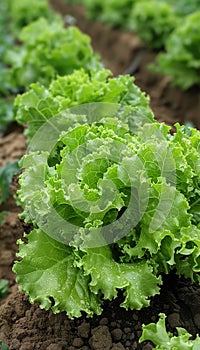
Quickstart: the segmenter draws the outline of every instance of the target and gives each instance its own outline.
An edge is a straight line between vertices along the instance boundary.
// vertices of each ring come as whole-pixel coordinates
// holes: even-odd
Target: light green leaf
[[[148,107],[149,99],[134,83],[134,79],[129,76],[121,76],[111,79],[111,71],[104,69],[94,70],[88,73],[87,70],[82,68],[81,70],[76,70],[71,74],[63,76],[59,76],[46,87],[38,83],[36,84],[32,84],[29,91],[21,95],[18,95],[14,102],[17,107],[16,119],[20,124],[28,124],[28,129],[25,133],[30,137],[32,137],[42,124],[53,116],[71,107],[93,102],[114,103],[118,103],[123,106],[127,105],[131,106],[130,114],[135,114],[135,118],[138,122],[150,120],[153,121],[153,114]],[[126,117],[124,116],[124,122]]]
[[[89,249],[83,257],[80,264],[83,268],[86,274],[91,276],[90,289],[96,294],[102,292],[105,299],[111,299],[117,297],[117,289],[123,289],[126,297],[121,306],[127,309],[141,309],[141,308],[149,305],[149,298],[159,292],[159,288],[158,285],[161,284],[161,279],[156,277],[157,276],[153,273],[153,269],[146,261],[127,264],[120,264],[114,261],[112,257],[112,253],[109,247],[105,245],[105,247]]]
[[[17,275],[17,282],[20,283],[20,289],[29,295],[31,303],[39,301],[41,308],[47,309],[51,308],[55,314],[65,310],[70,318],[76,317],[80,317],[82,311],[86,312],[89,317],[94,313],[99,314],[101,310],[99,298],[90,291],[89,286],[90,278],[84,275],[83,270],[74,266],[74,260],[75,256],[72,248],[66,246],[52,239],[40,230],[34,230],[27,236],[28,244],[19,241],[20,248],[18,255],[23,260],[15,262],[13,270]]]
[[[5,57],[5,61],[10,67],[9,72],[10,80],[13,86],[19,90],[22,89],[27,90],[30,84],[38,82],[48,85],[52,79],[56,78],[57,75],[63,75],[72,73],[74,70],[84,67],[88,71],[102,67],[98,55],[94,53],[90,44],[90,38],[86,35],[80,32],[78,28],[74,27],[65,28],[62,19],[58,16],[54,16],[53,20],[49,21],[42,17],[32,22],[21,30],[19,37],[19,39],[23,44],[19,47],[13,48],[7,51]]]
[[[161,73],[171,78],[173,84],[179,86],[185,90],[196,84],[200,84],[200,78],[198,72],[200,65],[200,59],[198,47],[199,47],[199,40],[200,30],[199,26],[200,12],[198,11],[185,17],[185,20],[180,22],[179,24],[168,38],[166,41],[166,52],[158,54],[157,59],[156,65],[152,66],[153,70],[159,71]]]
[[[155,347],[152,349],[159,350],[190,350],[188,349],[194,350],[198,350],[200,343],[200,339],[198,335],[194,340],[190,340],[191,335],[184,329],[177,327],[178,336],[174,336],[169,332],[166,331],[165,320],[166,316],[162,312],[158,321],[156,324],[152,323],[147,325],[143,325],[143,330],[142,335],[138,341],[141,342],[148,340],[155,344]]]
[[[9,349],[8,345],[1,341],[0,340],[0,344],[1,350],[9,350]]]

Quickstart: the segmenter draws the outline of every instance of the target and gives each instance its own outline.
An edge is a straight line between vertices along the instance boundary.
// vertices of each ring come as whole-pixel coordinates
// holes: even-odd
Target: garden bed
[[[160,295],[153,298],[150,307],[137,311],[126,311],[119,307],[121,296],[111,302],[105,302],[102,315],[91,318],[82,317],[70,321],[64,313],[55,315],[50,311],[41,310],[38,304],[31,305],[25,295],[18,291],[12,267],[17,249],[16,240],[22,237],[24,231],[29,233],[30,227],[19,220],[18,215],[20,209],[11,197],[0,209],[9,211],[0,230],[0,278],[5,278],[9,280],[9,294],[0,301],[0,339],[8,345],[10,350],[30,350],[34,349],[49,350],[81,349],[108,350],[138,349],[149,350],[154,347],[148,342],[138,345],[138,339],[141,334],[141,327],[143,323],[155,322],[160,312],[167,313],[167,328],[175,333],[175,327],[180,326],[186,328],[193,336],[199,332],[200,324],[200,288],[189,281],[171,274],[164,279]],[[194,88],[184,92],[179,88],[171,86],[169,79],[148,71],[147,64],[155,59],[156,54],[145,48],[143,43],[133,34],[110,29],[102,24],[86,21],[83,7],[76,5],[67,5],[66,0],[52,1],[52,5],[63,14],[70,14],[75,17],[78,27],[91,36],[94,49],[100,53],[105,64],[116,75],[126,72],[133,73],[137,85],[151,96],[151,106],[157,119],[172,125],[178,120],[181,124],[190,122],[196,127],[200,128],[200,89]],[[20,128],[13,124],[0,141],[0,167],[8,161],[20,158],[25,152],[25,139]],[[18,185],[16,177],[11,185],[12,194],[15,194]]]

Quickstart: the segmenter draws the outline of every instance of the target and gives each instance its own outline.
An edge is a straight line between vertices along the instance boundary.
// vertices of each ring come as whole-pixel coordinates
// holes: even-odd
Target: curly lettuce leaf
[[[199,349],[200,343],[200,338],[198,334],[195,339],[191,341],[191,335],[183,328],[177,327],[178,336],[175,336],[166,330],[165,322],[165,318],[166,318],[165,314],[161,313],[158,321],[156,324],[152,323],[147,325],[143,325],[143,330],[142,335],[139,340],[140,343],[147,340],[151,341],[155,346],[153,349],[158,350],[169,350],[173,349],[182,350],[195,350]]]
[[[51,240],[69,249],[71,266],[87,280],[88,294],[97,298],[99,303],[104,299],[112,299],[117,297],[118,289],[124,293],[124,302],[120,305],[126,308],[138,309],[149,305],[149,298],[159,292],[160,273],[168,273],[173,269],[194,281],[199,281],[200,263],[199,255],[200,239],[199,223],[195,227],[193,214],[190,210],[190,205],[198,199],[199,163],[198,159],[199,145],[199,131],[187,130],[177,124],[177,131],[171,136],[169,127],[144,118],[139,125],[134,107],[124,111],[114,109],[114,114],[108,117],[108,109],[102,110],[102,103],[99,113],[90,103],[88,120],[85,114],[61,113],[56,119],[57,124],[47,122],[46,128],[42,127],[31,152],[23,158],[21,165],[25,170],[20,176],[20,189],[17,194],[24,210],[22,217],[36,227],[36,232],[46,232]],[[23,290],[34,300],[39,300],[45,308],[48,290],[37,299],[36,292],[32,293],[32,281],[27,286],[27,276],[23,276],[23,268],[16,271]],[[34,233],[33,240],[21,245],[19,255],[22,259],[19,266],[29,265],[29,248],[37,243],[41,235]],[[84,311],[89,314],[96,311],[88,306],[88,298],[86,308],[77,311],[64,302],[64,309],[72,317]],[[35,258],[33,270],[36,271],[38,265],[37,258],[41,263],[40,270],[44,263],[35,249],[32,254]],[[187,187],[184,192],[183,188],[184,181]],[[58,309],[62,301],[60,296]],[[62,275],[63,280],[69,278]],[[88,111],[87,105],[83,111]],[[180,178],[176,180],[176,173]],[[48,302],[48,308],[52,307]],[[46,134],[41,134],[45,130]]]
[[[149,305],[149,298],[159,292],[158,284],[161,284],[161,279],[155,276],[153,269],[147,262],[140,262],[137,264],[119,264],[114,262],[110,248],[108,247],[87,250],[81,258],[73,249],[54,240],[38,229],[34,229],[30,234],[25,236],[29,240],[26,244],[20,240],[18,257],[23,259],[15,263],[13,270],[17,275],[17,282],[20,283],[20,289],[26,292],[29,296],[31,302],[39,301],[41,308],[47,309],[51,308],[54,313],[66,311],[69,317],[79,317],[83,311],[89,316],[101,313],[101,299],[102,293],[104,299],[112,299],[116,297],[118,289],[122,289],[125,294],[125,300],[121,306],[126,308],[139,309]]]
[[[181,126],[175,123],[176,131],[172,139],[171,146],[173,156],[176,160],[176,171],[177,177],[176,181],[178,190],[180,190],[185,196],[189,202],[190,208],[190,212],[194,214],[196,209],[198,213],[198,206],[200,194],[200,145],[199,130],[192,128],[188,128],[188,130],[185,126]],[[195,225],[200,221],[194,221]]]
[[[140,224],[141,229],[139,238],[136,246],[130,249],[129,254],[141,257],[145,254],[145,248],[152,254],[156,254],[160,250],[162,241],[167,236],[171,237],[172,241],[171,243],[173,247],[172,251],[174,254],[174,248],[180,244],[180,228],[189,226],[191,217],[188,213],[188,204],[185,197],[168,184],[159,181],[159,183],[152,185],[149,195],[149,202]],[[173,261],[171,254],[168,259]],[[168,261],[167,256],[165,256],[165,260]],[[170,245],[168,247],[169,251],[171,250]],[[159,205],[160,198],[162,200]],[[168,255],[166,250],[166,255]]]
[[[90,291],[89,284],[90,280],[89,276],[85,276],[83,269],[75,267],[75,257],[73,249],[54,240],[40,230],[34,229],[29,235],[25,236],[28,240],[27,245],[21,240],[18,242],[20,247],[18,255],[22,260],[15,263],[13,270],[17,275],[17,282],[20,283],[20,289],[26,292],[29,296],[31,304],[39,300],[40,307],[46,310],[51,308],[55,314],[65,310],[70,318],[81,316],[81,312],[86,312],[88,316],[101,313],[101,309],[99,297]]]
[[[178,19],[174,12],[174,9],[166,2],[152,0],[150,1],[141,1],[137,2],[132,8],[129,18],[128,23],[128,28],[133,31],[138,33],[141,38],[150,48],[157,49],[163,48],[168,37],[177,25]]]
[[[180,23],[169,37],[166,42],[166,52],[158,54],[157,59],[157,65],[151,66],[154,71],[159,72],[165,75],[170,77],[173,84],[178,86],[185,90],[192,86],[200,83],[199,70],[200,66],[199,43],[200,30],[199,26],[200,14],[198,11],[187,16],[184,21]]]
[[[83,266],[86,275],[90,275],[91,282],[90,283],[90,288],[93,293],[98,294],[98,292],[103,293],[104,298],[111,300],[117,296],[117,292],[120,288],[124,291],[125,299],[122,303],[121,306],[127,309],[140,309],[143,307],[149,306],[150,301],[149,298],[159,293],[159,284],[161,284],[161,278],[157,277],[149,263],[145,261],[123,264],[125,263],[118,263],[114,261],[110,247],[106,246],[98,248],[94,248],[86,250],[86,254],[81,258],[78,266]]]
[[[100,63],[98,55],[94,54],[90,42],[90,38],[86,35],[80,32],[78,28],[74,27],[64,28],[64,25],[61,19],[57,18],[50,23],[44,18],[40,18],[23,28],[19,35],[19,39],[23,44],[7,51],[5,58],[6,63],[10,65],[9,74],[12,85],[20,90],[27,90],[30,84],[36,82],[40,82],[46,85],[58,75],[63,75],[72,73],[74,70],[83,67],[88,71],[102,67]]]
[[[89,73],[83,69],[80,69],[69,75],[58,77],[50,83],[48,87],[46,87],[38,83],[31,85],[30,90],[22,95],[18,95],[15,100],[15,104],[17,107],[16,120],[22,124],[28,124],[28,129],[26,130],[26,134],[30,139],[41,126],[45,122],[55,115],[71,107],[93,102],[114,103],[119,103],[122,105],[130,105],[136,109],[135,114],[139,108],[139,111],[153,120],[153,114],[148,107],[149,103],[149,99],[134,83],[134,79],[129,76],[120,76],[116,78],[111,78],[111,71],[104,69],[100,69]]]

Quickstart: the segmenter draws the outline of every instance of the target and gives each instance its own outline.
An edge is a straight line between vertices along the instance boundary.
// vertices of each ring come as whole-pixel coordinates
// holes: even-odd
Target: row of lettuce
[[[75,69],[83,67],[88,71],[93,68],[98,68],[101,64],[99,58],[95,56],[90,44],[90,39],[74,27],[65,29],[64,24],[60,16],[53,13],[50,9],[46,0],[35,1],[33,10],[27,0],[21,2],[5,1],[1,1],[2,13],[1,11],[3,33],[2,31],[2,43],[1,68],[0,79],[1,77],[0,92],[1,98],[0,102],[2,125],[13,119],[13,99],[17,93],[27,91],[30,84],[40,81],[46,85],[57,75],[69,74]],[[44,15],[41,19],[41,13]]]
[[[200,67],[200,53],[199,49],[200,31],[199,23],[200,19],[200,0],[193,0],[189,1],[185,0],[126,0],[122,2],[115,0],[67,0],[70,2],[78,2],[84,4],[87,10],[87,15],[89,19],[98,20],[108,24],[109,26],[121,28],[136,32],[149,47],[154,49],[165,50],[157,55],[156,63],[150,67],[155,71],[170,77],[174,85],[178,85],[183,89],[187,89],[196,84],[200,83],[199,69]]]
[[[54,313],[65,311],[69,317],[80,317],[84,311],[89,316],[102,313],[103,300],[116,298],[119,290],[124,292],[122,307],[129,309],[140,309],[150,304],[150,298],[159,293],[163,273],[167,274],[172,270],[194,281],[199,281],[200,265],[200,221],[199,198],[200,190],[199,131],[176,124],[176,132],[172,135],[168,126],[156,122],[149,106],[149,99],[134,83],[134,79],[130,75],[111,78],[111,72],[103,68],[100,58],[93,52],[89,38],[74,27],[65,28],[62,19],[51,11],[46,1],[35,1],[32,7],[27,0],[5,2],[5,17],[9,18],[9,34],[2,61],[4,78],[4,85],[1,91],[3,100],[14,100],[14,115],[19,124],[25,125],[29,153],[22,158],[20,165],[24,170],[19,179],[18,203],[23,207],[22,218],[35,228],[25,236],[27,240],[19,240],[19,261],[15,262],[13,269],[22,290],[28,295],[31,302],[39,301],[42,308],[52,309]],[[194,345],[187,336],[183,337],[190,349]],[[152,335],[145,333],[153,342]],[[171,335],[163,338],[168,342]],[[41,11],[45,17],[40,19]],[[159,342],[153,341],[159,347]]]

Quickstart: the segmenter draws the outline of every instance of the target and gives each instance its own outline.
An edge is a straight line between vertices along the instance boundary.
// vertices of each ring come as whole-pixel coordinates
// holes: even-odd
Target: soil
[[[29,232],[30,228],[19,219],[20,208],[16,206],[13,196],[18,186],[16,175],[11,186],[12,195],[7,202],[0,206],[0,210],[10,211],[0,228],[0,279],[5,278],[9,280],[9,293],[0,302],[0,340],[7,344],[10,350],[73,350],[77,349],[84,350],[130,350],[137,349],[150,350],[154,346],[149,342],[139,344],[137,339],[141,336],[141,324],[157,321],[159,312],[165,312],[167,316],[167,329],[176,334],[176,326],[185,327],[193,336],[200,332],[200,290],[199,286],[172,273],[168,277],[164,276],[160,294],[151,300],[151,306],[140,311],[127,311],[119,307],[121,295],[112,302],[105,302],[102,315],[87,319],[84,314],[80,319],[69,320],[65,313],[55,315],[50,311],[41,310],[38,303],[31,305],[25,295],[19,291],[12,268],[17,250],[16,240],[22,236],[24,231]],[[111,29],[104,25],[96,22],[88,22],[85,16],[85,12],[82,6],[67,4],[66,0],[50,0],[55,9],[65,15],[70,14],[76,19],[76,23],[80,29],[91,36],[94,49],[101,54],[106,67],[112,70],[114,75],[129,73],[134,75],[136,84],[149,94],[151,99],[151,106],[157,119],[172,125],[177,121],[181,123],[190,122],[200,128],[200,88],[194,88],[184,92],[180,89],[172,86],[169,79],[152,73],[148,70],[147,65],[155,60],[156,53],[148,50],[135,34],[125,32],[115,29]],[[21,157],[26,152],[25,141],[22,130],[13,123],[0,140],[0,166],[4,166],[7,161],[12,161]]]

